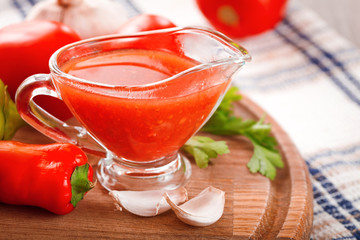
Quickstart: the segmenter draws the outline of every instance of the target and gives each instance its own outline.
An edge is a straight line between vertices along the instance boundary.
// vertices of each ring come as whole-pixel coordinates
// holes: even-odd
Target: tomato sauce
[[[190,74],[181,74],[169,80],[173,76],[197,65],[195,61],[169,53],[149,50],[127,49],[92,55],[81,59],[70,60],[61,68],[64,72],[87,81],[81,83],[77,82],[59,81],[55,82],[64,100],[80,123],[109,150],[119,157],[134,161],[151,161],[174,154],[199,129],[213,109],[229,82],[223,81],[218,84],[213,84],[211,80],[214,74],[213,70],[200,71]]]

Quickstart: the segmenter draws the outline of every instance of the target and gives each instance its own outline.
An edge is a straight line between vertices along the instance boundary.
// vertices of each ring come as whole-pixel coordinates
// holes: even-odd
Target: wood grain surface
[[[214,137],[228,142],[231,152],[214,160],[212,165],[205,169],[200,169],[193,164],[193,173],[189,183],[186,187],[191,198],[210,185],[222,189],[226,194],[226,202],[223,216],[219,221],[209,227],[194,227],[186,225],[176,218],[175,214],[171,211],[155,217],[147,218],[135,216],[125,211],[116,211],[113,203],[107,192],[99,184],[85,196],[74,211],[64,216],[58,216],[36,207],[6,205],[0,203],[0,239],[308,239],[310,235],[313,216],[313,208],[312,189],[305,163],[287,135],[271,117],[267,117],[266,121],[273,124],[273,133],[279,143],[279,147],[285,162],[285,167],[279,171],[275,180],[271,181],[261,175],[249,173],[246,164],[252,155],[252,146],[244,137]],[[243,117],[257,119],[263,115],[264,111],[247,98],[243,98],[236,106],[236,113]],[[32,143],[48,143],[52,141],[29,127],[24,127],[17,134],[15,140]],[[95,167],[98,159],[89,155],[90,163]]]

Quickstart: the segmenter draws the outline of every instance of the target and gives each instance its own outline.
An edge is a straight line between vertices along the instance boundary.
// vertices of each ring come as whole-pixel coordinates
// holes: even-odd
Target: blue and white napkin
[[[275,29],[256,36],[237,41],[247,48],[254,60],[244,68],[235,80],[234,84],[239,86],[243,92],[263,108],[279,123],[292,139],[307,163],[312,181],[314,194],[314,218],[312,239],[360,239],[360,51],[353,45],[329,27],[326,23],[310,10],[291,2],[288,8],[286,18]],[[196,7],[194,0],[118,0],[127,8],[129,17],[142,13],[155,13],[169,18],[177,25],[209,25]],[[29,10],[38,0],[0,0],[0,27],[23,19]]]

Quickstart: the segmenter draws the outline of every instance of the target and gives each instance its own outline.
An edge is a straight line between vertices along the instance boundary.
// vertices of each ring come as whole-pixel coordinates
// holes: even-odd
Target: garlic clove
[[[173,210],[179,219],[185,223],[194,226],[207,226],[212,224],[219,220],[222,216],[225,204],[225,193],[221,190],[220,190],[211,186],[204,190],[195,197],[186,202],[180,206],[172,201],[171,197],[166,192],[164,195],[166,200]]]
[[[29,13],[26,18],[26,20],[45,20],[62,22],[63,12],[63,7],[60,5],[58,5],[56,0],[48,0],[46,1],[42,1],[38,3],[32,8],[31,8]]]
[[[36,4],[30,11],[25,20],[49,20],[61,22],[67,25],[76,31],[82,39],[109,34],[114,34],[121,25],[127,21],[128,17],[125,8],[121,3],[114,0],[45,0]]]
[[[177,189],[168,191],[164,190],[135,191],[110,191],[109,194],[113,199],[118,210],[122,210],[121,206],[128,211],[136,215],[140,216],[149,217],[158,215],[170,209],[171,208],[167,202],[164,198],[164,193],[167,193],[167,195],[171,200],[177,204],[180,204],[184,202],[188,199],[187,190],[183,187]]]

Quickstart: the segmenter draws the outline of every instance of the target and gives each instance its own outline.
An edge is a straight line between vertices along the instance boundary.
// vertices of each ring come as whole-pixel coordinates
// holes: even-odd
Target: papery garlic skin
[[[169,204],[176,215],[180,220],[187,224],[194,226],[200,226],[198,227],[208,226],[216,222],[220,219],[223,214],[225,203],[225,192],[216,188],[210,186],[204,190],[195,197],[186,202],[180,206],[172,201],[170,197],[165,193],[164,197]]]
[[[121,25],[128,19],[127,14],[123,6],[119,3],[112,0],[46,0],[36,4],[30,11],[26,19],[29,20],[49,20],[61,22],[69,26],[76,31],[79,35],[83,39],[110,34],[114,34]]]
[[[167,211],[171,208],[167,202],[164,198],[165,191],[171,199],[178,204],[185,202],[188,198],[186,188],[182,187],[177,189],[168,191],[164,190],[135,191],[110,191],[109,194],[113,199],[119,210],[123,208],[132,213],[136,215],[146,217],[150,217],[155,216]]]

